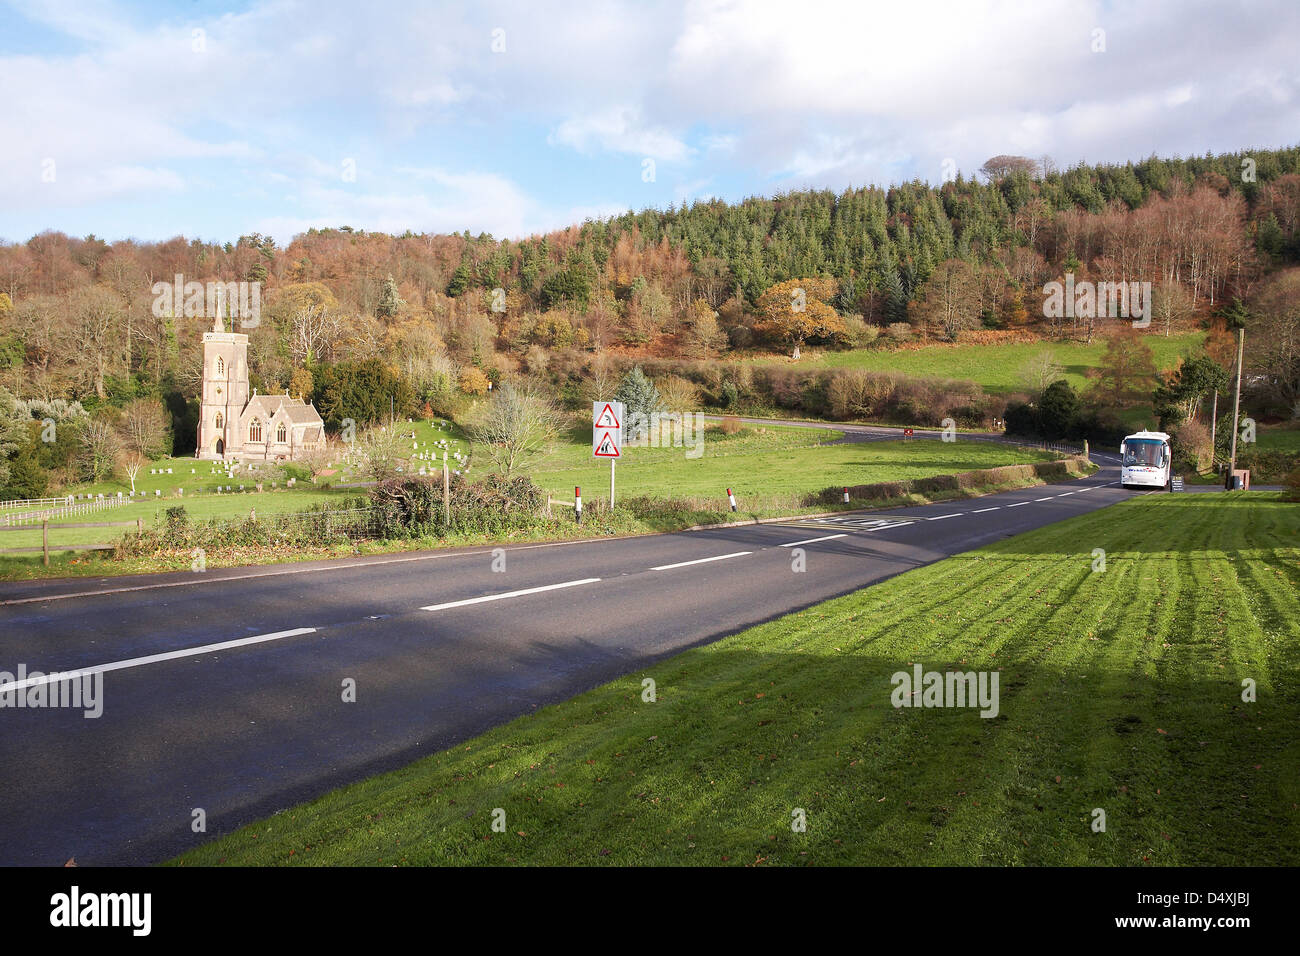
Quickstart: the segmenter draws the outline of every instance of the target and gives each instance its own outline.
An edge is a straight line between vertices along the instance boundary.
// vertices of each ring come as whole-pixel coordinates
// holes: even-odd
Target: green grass
[[[715,425],[706,430],[701,457],[688,459],[684,448],[626,448],[616,467],[616,496],[653,495],[672,497],[724,497],[729,486],[739,499],[818,491],[832,485],[855,485],[887,480],[900,480],[1050,459],[1052,455],[1028,449],[973,441],[946,442],[922,439],[830,445],[817,443],[842,436],[840,432],[776,426],[748,426],[736,436],[724,436]],[[534,480],[554,496],[571,499],[575,485],[583,487],[584,497],[609,499],[609,463],[592,459],[587,426],[581,442],[561,446],[552,456],[532,470]]]
[[[980,442],[919,440],[831,446],[817,444],[843,435],[837,431],[761,426],[746,427],[734,435],[724,435],[715,424],[706,431],[702,458],[688,459],[684,448],[627,448],[618,468],[617,493],[621,501],[632,495],[651,495],[676,501],[658,514],[635,517],[619,514],[603,520],[606,533],[631,534],[678,529],[695,524],[727,520],[725,488],[734,488],[744,517],[769,517],[826,510],[804,504],[803,495],[837,484],[854,485],[883,480],[899,480],[1049,459],[1045,453]],[[260,516],[304,510],[314,505],[367,494],[365,488],[332,488],[300,482],[296,488],[216,494],[210,492],[141,500],[89,515],[71,516],[51,522],[51,566],[43,567],[40,554],[0,555],[0,580],[53,576],[145,573],[189,568],[189,555],[106,559],[102,553],[57,552],[57,545],[109,543],[129,532],[128,528],[57,529],[59,524],[143,520],[147,528],[161,523],[168,508],[183,504],[193,521],[246,518],[254,508]],[[588,509],[608,500],[609,465],[591,458],[588,424],[570,430],[533,472],[534,479],[554,497],[570,501],[574,486],[583,486]],[[312,559],[347,554],[483,543],[482,538],[360,543],[355,548],[295,549],[292,553],[235,551],[207,556],[211,567]],[[448,434],[453,449],[471,450],[461,432],[431,430],[426,422],[398,427],[414,430],[421,449]],[[39,527],[0,534],[0,548],[38,546],[42,542]],[[591,533],[560,522],[531,532],[536,541],[581,536]],[[479,455],[470,474],[478,477],[488,466]],[[210,469],[210,464],[190,460],[186,468]],[[238,487],[239,478],[219,480]]]
[[[932,345],[917,349],[874,348],[844,352],[808,352],[797,362],[787,358],[759,360],[797,368],[856,368],[882,372],[896,372],[919,377],[974,381],[990,393],[1001,394],[1027,390],[1022,371],[1031,360],[1044,353],[1051,353],[1056,363],[1063,367],[1066,379],[1077,391],[1088,384],[1087,371],[1100,365],[1106,342],[1099,338],[1090,344],[1075,342],[1054,342],[954,345]],[[1204,334],[1198,332],[1167,337],[1155,334],[1146,335],[1143,340],[1152,348],[1157,368],[1163,371],[1176,367],[1182,355],[1200,346]]]
[[[182,864],[764,865],[1294,865],[1300,862],[1300,742],[1293,731],[1300,713],[1300,510],[1270,494],[1142,497],[956,557],[671,658],[558,705],[544,708],[439,754],[274,815],[180,857]],[[929,670],[999,670],[1000,715],[985,720],[971,709],[894,709],[890,677],[917,662]],[[658,702],[642,702],[642,679],[657,681]],[[1257,681],[1258,703],[1242,702],[1242,680]],[[807,812],[807,832],[791,832],[794,808]],[[1106,811],[1106,832],[1091,832],[1094,807]],[[490,830],[495,807],[506,811],[506,833]],[[1106,571],[1093,571],[1093,548],[1106,549]]]
[[[1256,437],[1260,449],[1266,451],[1279,451],[1293,453],[1300,453],[1300,428],[1280,426],[1264,426],[1258,428]]]

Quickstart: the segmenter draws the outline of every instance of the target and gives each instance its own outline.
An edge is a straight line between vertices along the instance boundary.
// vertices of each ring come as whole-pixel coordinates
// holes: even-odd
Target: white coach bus
[[[1121,483],[1124,488],[1169,488],[1171,483],[1171,455],[1170,436],[1162,432],[1152,432],[1144,430],[1126,437],[1121,444]]]

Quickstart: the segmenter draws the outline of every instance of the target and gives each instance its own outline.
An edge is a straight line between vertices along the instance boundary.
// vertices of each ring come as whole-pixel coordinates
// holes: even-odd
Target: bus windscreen
[[[1137,466],[1160,467],[1163,462],[1163,443],[1155,440],[1130,440],[1125,443],[1124,449],[1123,464],[1130,467]]]

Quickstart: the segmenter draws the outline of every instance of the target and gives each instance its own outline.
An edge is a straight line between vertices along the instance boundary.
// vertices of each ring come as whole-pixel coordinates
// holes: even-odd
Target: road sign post
[[[593,405],[593,458],[610,460],[610,508],[613,509],[615,502],[615,463],[620,456],[623,436],[624,404],[617,402],[605,402],[595,401]]]

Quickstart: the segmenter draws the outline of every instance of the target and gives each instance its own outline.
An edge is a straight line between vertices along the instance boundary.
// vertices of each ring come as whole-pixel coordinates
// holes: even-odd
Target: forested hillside
[[[1227,363],[1223,310],[1260,327],[1268,347],[1252,350],[1253,384],[1273,413],[1288,414],[1300,397],[1296,304],[1300,256],[1300,148],[1056,170],[1050,162],[995,156],[975,179],[959,176],[937,188],[918,182],[883,188],[796,192],[732,204],[716,201],[627,214],[520,241],[470,234],[393,236],[340,228],[308,231],[284,247],[256,233],[223,244],[179,237],[157,243],[44,233],[19,244],[0,245],[0,383],[18,399],[79,401],[89,412],[145,399],[167,402],[177,452],[191,449],[201,334],[213,320],[157,308],[156,282],[261,282],[262,317],[249,332],[252,384],[264,390],[286,390],[329,404],[324,389],[342,363],[360,366],[389,393],[398,387],[408,409],[449,408],[457,397],[486,391],[488,382],[528,373],[547,376],[562,397],[576,400],[582,383],[610,362],[670,361],[715,404],[733,403],[754,387],[749,373],[725,372],[736,359],[810,346],[832,349],[917,347],[921,343],[1064,337],[1090,341],[1108,330],[1076,317],[1044,318],[1043,285],[1071,273],[1079,280],[1153,283],[1151,336],[1211,325],[1210,354]],[[799,399],[793,404],[817,414],[831,409],[825,393],[820,404]],[[977,402],[966,416],[978,419],[999,410]]]

